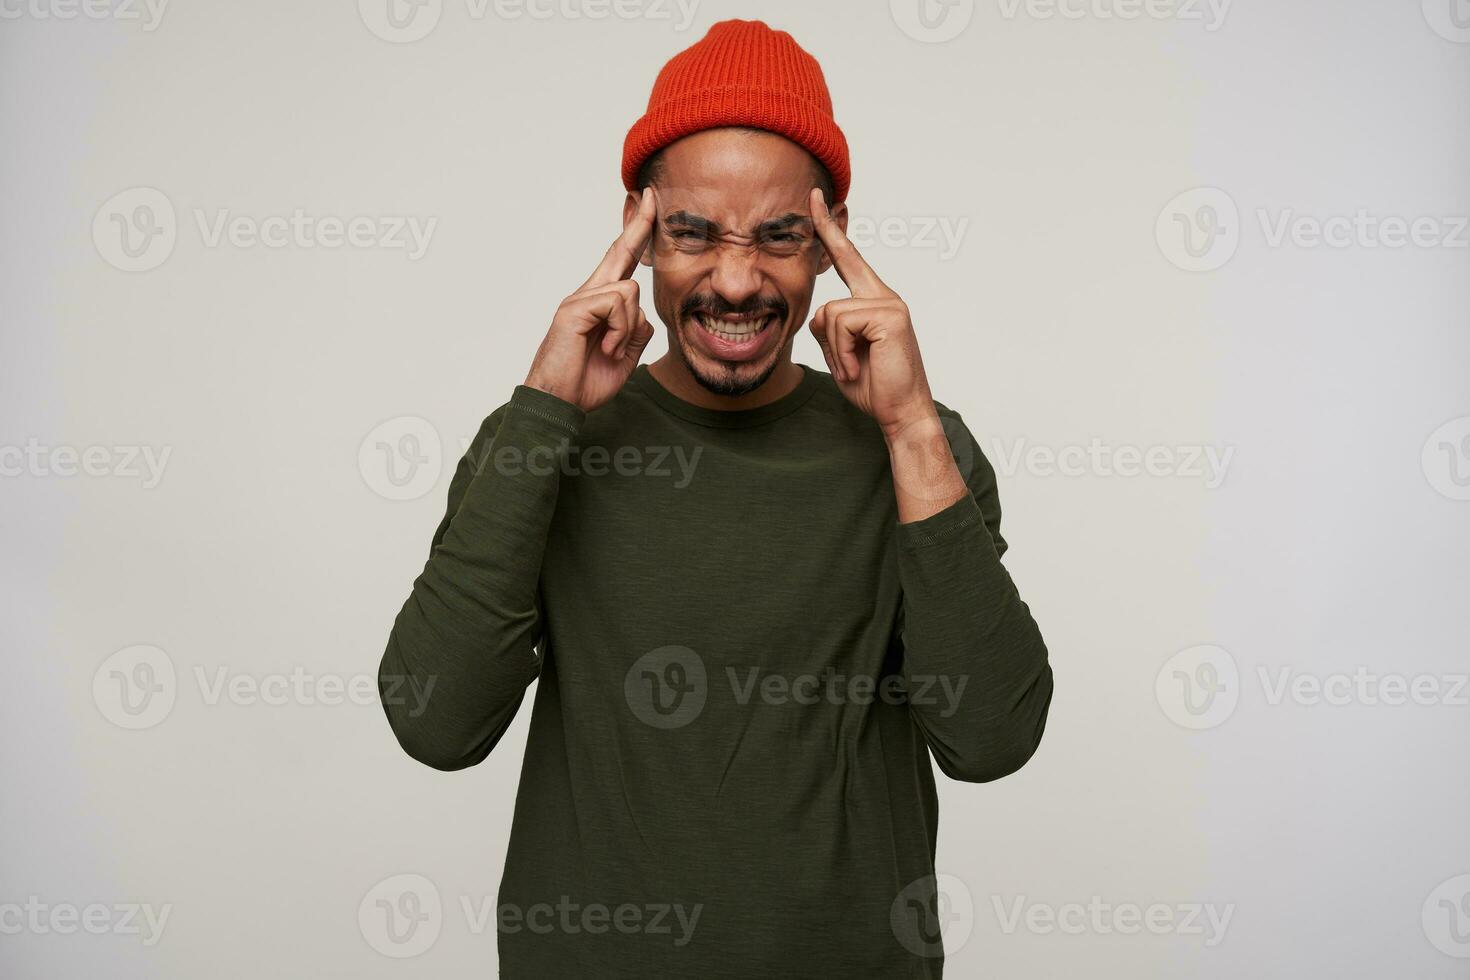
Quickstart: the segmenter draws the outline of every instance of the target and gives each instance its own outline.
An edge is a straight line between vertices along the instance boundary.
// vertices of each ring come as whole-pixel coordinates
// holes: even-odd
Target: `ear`
[[[637,213],[640,201],[640,195],[630,192],[625,199],[622,218],[623,228],[627,227]],[[649,241],[639,259],[640,264],[651,267],[653,258],[653,239],[651,235]],[[655,224],[655,232],[658,225]]]
[[[845,201],[829,208],[830,217],[841,229],[845,236],[847,232],[849,215]],[[820,275],[833,266],[830,256],[825,248],[821,248],[819,263],[816,274]]]

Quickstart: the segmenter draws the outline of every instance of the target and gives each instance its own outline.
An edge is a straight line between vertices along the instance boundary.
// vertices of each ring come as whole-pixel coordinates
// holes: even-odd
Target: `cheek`
[[[659,316],[669,325],[673,325],[679,304],[688,293],[689,287],[682,277],[670,275],[666,272],[660,272],[656,264],[652,276],[654,307]]]
[[[815,283],[813,271],[801,265],[784,271],[772,279],[790,309],[791,316],[799,322],[810,303]]]

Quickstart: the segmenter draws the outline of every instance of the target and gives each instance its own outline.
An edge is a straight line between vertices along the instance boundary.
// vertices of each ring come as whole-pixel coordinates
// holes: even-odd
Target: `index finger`
[[[647,187],[643,191],[636,214],[612,244],[597,268],[581,288],[585,289],[591,286],[602,285],[629,278],[635,268],[652,232],[656,208],[652,187]]]
[[[840,226],[832,219],[821,190],[813,187],[810,196],[810,204],[814,227],[838,274],[850,289],[854,297],[874,297],[891,295],[891,292],[861,255]]]

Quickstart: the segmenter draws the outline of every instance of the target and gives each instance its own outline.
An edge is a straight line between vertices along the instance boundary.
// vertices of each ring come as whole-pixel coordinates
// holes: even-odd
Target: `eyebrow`
[[[717,236],[725,234],[726,230],[716,222],[684,210],[677,210],[664,217],[663,223]],[[813,228],[811,220],[808,216],[793,212],[789,212],[781,216],[765,220],[757,226],[754,237],[780,232],[798,226],[805,230]]]
[[[804,230],[810,230],[813,226],[808,216],[792,212],[788,213],[778,218],[769,219],[761,223],[757,228],[757,235],[779,232],[798,227]]]

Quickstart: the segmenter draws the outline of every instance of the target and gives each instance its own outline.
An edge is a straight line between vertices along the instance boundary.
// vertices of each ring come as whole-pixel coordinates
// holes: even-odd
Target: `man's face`
[[[653,185],[657,206],[656,227],[642,261],[652,266],[655,309],[669,331],[670,349],[706,389],[733,397],[759,388],[780,364],[809,309],[815,278],[831,264],[811,224],[808,196],[815,183],[815,161],[802,147],[775,134],[716,128],[691,135],[667,147]],[[839,205],[832,216],[845,228],[847,211]],[[630,200],[624,218],[636,212],[636,197]]]

